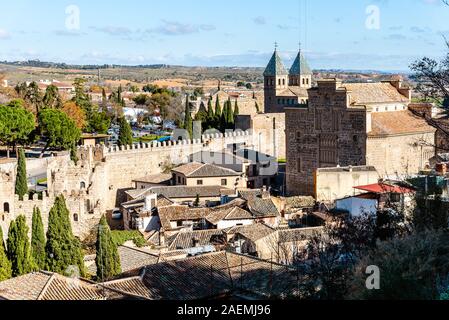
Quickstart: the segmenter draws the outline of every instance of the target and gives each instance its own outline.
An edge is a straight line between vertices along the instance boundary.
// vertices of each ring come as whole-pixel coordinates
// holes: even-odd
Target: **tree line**
[[[84,257],[80,242],[73,234],[70,219],[70,214],[63,196],[58,196],[50,211],[48,222],[48,229],[45,235],[40,209],[35,208],[32,215],[31,241],[29,237],[29,228],[24,215],[20,215],[10,223],[6,243],[4,239],[3,232],[0,226],[0,281],[23,275],[35,271],[43,270],[57,273],[67,276],[85,277]],[[120,259],[116,245],[112,238],[110,229],[104,216],[100,220],[97,231],[96,250],[97,281],[102,281],[110,279],[121,273]]]

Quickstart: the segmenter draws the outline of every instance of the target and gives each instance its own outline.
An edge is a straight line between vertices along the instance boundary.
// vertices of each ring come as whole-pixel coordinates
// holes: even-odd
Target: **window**
[[[278,84],[280,87],[281,83],[281,79],[278,80]]]
[[[298,173],[302,173],[302,163],[301,158],[298,158],[297,163],[297,171]]]
[[[80,185],[80,189],[85,189],[86,187],[86,183],[85,182],[81,182]]]
[[[181,184],[181,178],[179,175],[177,178],[177,183],[180,184]]]
[[[197,185],[199,186],[203,185],[203,180],[197,180]]]
[[[227,184],[227,179],[222,179],[221,181],[221,185],[224,186],[228,185]]]
[[[79,217],[78,214],[74,214],[73,217],[74,222],[78,222],[79,221]]]
[[[307,84],[306,83],[304,77],[302,81],[303,85]]]
[[[285,79],[282,80],[283,85],[285,85]]]
[[[177,221],[177,227],[182,227],[183,225],[183,221]]]
[[[358,143],[359,139],[360,138],[356,135],[354,135],[353,138],[354,143]]]
[[[298,131],[296,133],[296,140],[300,140],[301,138],[301,133],[302,132]]]
[[[8,202],[5,202],[3,205],[3,209],[4,213],[10,213],[10,206]]]

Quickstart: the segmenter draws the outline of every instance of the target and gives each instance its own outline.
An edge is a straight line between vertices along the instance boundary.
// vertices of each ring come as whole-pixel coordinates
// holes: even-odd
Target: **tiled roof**
[[[249,212],[240,207],[246,204],[246,201],[242,199],[237,199],[225,205],[213,208],[212,207],[209,214],[206,218],[211,224],[216,225],[219,221],[226,220],[239,220],[254,219],[254,216]]]
[[[196,178],[217,177],[239,176],[242,174],[226,168],[221,167],[211,164],[203,164],[194,162],[179,167],[172,170],[173,172],[182,174],[189,178]]]
[[[219,186],[186,186],[183,185],[179,186],[152,187],[144,190],[133,189],[125,192],[133,199],[142,199],[148,194],[155,194],[162,195],[169,199],[184,198],[195,198],[197,194],[201,197],[219,197],[222,195],[231,195],[235,193],[233,190]]]
[[[301,52],[300,50],[290,70],[290,75],[312,75],[313,73],[308,64],[305,58]]]
[[[134,295],[132,296],[140,297],[144,299],[152,299],[151,293],[148,289],[143,283],[141,277],[131,277],[129,278],[121,279],[105,283],[104,285],[108,288],[129,294]]]
[[[350,105],[359,104],[382,103],[397,102],[409,102],[409,99],[403,95],[390,83],[346,83],[341,85],[351,92],[350,93],[351,98]]]
[[[297,287],[296,274],[292,269],[255,258],[222,251],[177,261],[167,262],[149,266],[143,270],[141,278],[131,278],[113,282],[104,283],[105,287],[109,287],[123,290],[124,293],[137,295],[147,299],[158,300],[196,300],[214,297],[242,291],[255,297],[264,298],[276,296],[281,298],[294,293]]]
[[[162,227],[166,231],[172,230],[170,221],[181,221],[185,220],[190,221],[194,221],[198,220],[205,219],[209,213],[209,208],[191,208],[187,206],[175,205],[166,207],[158,208],[158,212]]]
[[[196,246],[202,246],[211,245],[224,242],[225,236],[222,230],[216,230],[210,230],[186,231],[182,231],[176,234],[173,238],[169,240],[168,246],[170,251],[175,250],[182,250],[192,248]]]
[[[240,196],[247,201],[247,207],[256,218],[275,217],[280,215],[279,211],[270,196],[265,197],[264,199],[263,194],[268,192],[258,190],[245,190],[243,191],[239,191]]]
[[[262,223],[256,223],[251,225],[243,226],[237,226],[232,228],[225,232],[229,235],[234,235],[238,234],[252,241],[256,241],[260,239],[264,238],[276,232],[276,230]]]
[[[304,98],[308,97],[308,93],[307,89],[303,88],[295,87],[290,87],[288,88],[283,90],[278,93],[277,96],[282,97],[299,97]]]
[[[0,299],[13,300],[103,300],[107,298],[104,294],[101,289],[94,284],[86,280],[70,278],[53,273],[41,271],[25,275],[1,282],[0,283]]]
[[[401,111],[372,113],[372,130],[367,134],[370,136],[379,136],[403,134],[418,133],[429,133],[434,132],[437,130],[428,124],[424,119],[413,114],[407,110]]]
[[[119,246],[118,249],[119,257],[120,255],[121,269],[122,273],[128,273],[132,271],[138,271],[144,266],[156,263],[158,263],[159,257],[154,255],[150,253],[138,248],[134,248],[125,246]],[[97,270],[95,262],[88,267],[89,274],[96,275]]]
[[[171,179],[172,179],[172,175],[170,174],[154,174],[156,175],[151,175],[147,176],[137,179],[133,180],[134,182],[138,182],[152,184],[169,184]]]
[[[314,198],[313,197],[301,196],[295,196],[293,197],[289,197],[285,198],[286,206],[286,210],[290,209],[299,208],[307,208],[314,207],[316,202]]]
[[[277,52],[278,51],[275,51],[266,68],[263,74],[265,76],[267,76],[288,75],[288,73],[285,68],[280,57]]]
[[[322,227],[315,227],[314,228],[310,228],[288,229],[281,229],[277,231],[279,236],[279,243],[291,242],[307,240],[307,239],[323,232],[324,228]]]
[[[236,199],[236,200],[221,206],[210,208],[193,208],[181,205],[177,205],[158,208],[158,212],[161,223],[165,231],[171,230],[171,221],[180,221],[184,220],[191,221],[195,221],[205,219],[212,224],[215,225],[220,221],[225,220],[239,220],[254,219],[256,218],[252,213],[240,208],[245,205],[246,201],[242,199]]]

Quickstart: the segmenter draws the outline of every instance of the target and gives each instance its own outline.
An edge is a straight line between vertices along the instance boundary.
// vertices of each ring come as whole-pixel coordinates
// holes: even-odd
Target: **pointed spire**
[[[309,66],[307,61],[302,53],[301,46],[301,42],[300,44],[299,51],[297,56],[290,70],[289,74],[292,75],[309,75],[314,74]]]
[[[275,46],[275,50],[271,59],[267,66],[263,75],[266,76],[271,76],[288,75],[288,72],[287,72],[277,51],[278,46],[276,41]]]

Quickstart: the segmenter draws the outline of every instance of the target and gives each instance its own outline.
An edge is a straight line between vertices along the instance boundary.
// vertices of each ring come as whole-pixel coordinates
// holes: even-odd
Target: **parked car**
[[[112,219],[115,220],[121,220],[123,216],[120,210],[116,208],[116,209],[113,210],[112,215]]]

